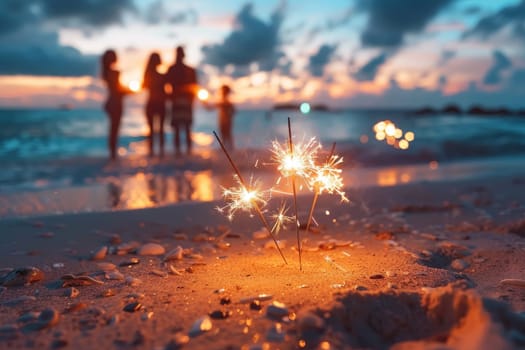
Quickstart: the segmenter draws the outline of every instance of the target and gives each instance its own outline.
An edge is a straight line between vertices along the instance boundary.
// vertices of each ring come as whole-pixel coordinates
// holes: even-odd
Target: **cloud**
[[[480,19],[475,26],[464,34],[464,38],[475,36],[483,38],[487,38],[495,34],[507,26],[512,27],[514,36],[523,40],[523,34],[525,34],[525,0],[521,0],[518,4],[508,6],[501,9],[497,12],[486,16]]]
[[[198,15],[196,11],[192,9],[171,13],[167,10],[164,4],[164,0],[158,0],[151,3],[146,9],[144,15],[144,19],[147,24],[154,25],[164,22],[167,22],[172,24],[189,23],[194,24],[198,23]]]
[[[58,34],[34,31],[29,28],[26,30],[20,31],[3,37],[0,46],[0,75],[26,75],[49,76],[95,76],[99,62],[98,57],[91,55],[84,55],[76,49],[72,47],[59,45]]]
[[[308,68],[312,76],[319,77],[323,76],[325,66],[330,62],[334,54],[337,49],[337,45],[330,45],[324,44],[319,47],[318,51],[309,58],[309,63]]]
[[[439,59],[437,65],[438,67],[442,67],[443,66],[456,56],[456,51],[446,49],[442,51]]]
[[[387,61],[388,55],[386,52],[383,52],[372,58],[356,72],[353,76],[355,80],[362,81],[373,81],[380,67]]]
[[[498,85],[501,81],[501,75],[503,71],[511,67],[512,67],[512,63],[508,57],[501,51],[495,50],[493,53],[493,60],[494,60],[493,64],[486,73],[483,80],[484,84],[489,85]]]
[[[280,50],[280,32],[284,14],[282,8],[278,8],[272,15],[268,23],[256,17],[253,13],[253,8],[251,4],[246,4],[235,17],[235,29],[219,44],[206,45],[201,48],[204,58],[203,63],[215,66],[222,69],[228,65],[241,66],[247,66],[253,63],[257,63],[260,70],[271,70],[277,66],[279,59],[283,57],[283,53]]]
[[[96,27],[122,23],[125,12],[134,12],[136,9],[132,0],[76,0],[72,1],[56,0],[42,0],[38,1],[32,0],[41,7],[43,12],[48,19],[58,19],[72,21],[77,21],[84,24]]]
[[[361,41],[363,46],[376,47],[397,47],[403,44],[405,35],[409,33],[417,33],[423,30],[429,21],[433,18],[444,8],[452,2],[451,0],[364,0],[359,0],[357,8],[368,13],[368,20],[365,28],[361,35]]]
[[[14,32],[22,28],[26,24],[34,22],[38,19],[38,15],[31,11],[30,5],[27,1],[11,0],[4,0],[0,2],[0,36]]]

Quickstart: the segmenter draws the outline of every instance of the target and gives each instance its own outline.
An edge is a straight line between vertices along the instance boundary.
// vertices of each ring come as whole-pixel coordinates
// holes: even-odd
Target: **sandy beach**
[[[222,202],[188,203],[136,210],[6,219],[0,222],[0,265],[3,274],[0,296],[0,336],[4,348],[147,349],[388,349],[516,349],[525,347],[525,220],[525,183],[522,172],[505,175],[432,182],[424,181],[387,187],[368,186],[347,190],[351,203],[340,203],[335,196],[321,196],[315,214],[318,224],[309,232],[301,231],[303,269],[299,269],[295,230],[288,228],[280,232],[278,238],[288,263],[284,263],[260,222],[240,213],[231,223],[214,209]],[[299,217],[306,216],[312,197],[305,194],[299,198]]]

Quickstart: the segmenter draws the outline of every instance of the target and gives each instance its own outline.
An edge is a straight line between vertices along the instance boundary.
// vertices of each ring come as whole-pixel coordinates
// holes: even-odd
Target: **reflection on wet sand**
[[[188,171],[177,173],[174,175],[156,174],[150,173],[146,174],[141,172],[118,180],[111,180],[108,184],[108,205],[113,209],[130,209],[143,208],[172,203],[176,203],[186,201],[211,201],[218,198],[219,195],[213,185],[211,171],[193,172]]]

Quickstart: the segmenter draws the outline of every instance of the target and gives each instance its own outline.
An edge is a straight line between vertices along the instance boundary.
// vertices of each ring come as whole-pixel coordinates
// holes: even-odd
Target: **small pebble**
[[[77,288],[73,287],[70,287],[66,289],[64,293],[65,296],[71,298],[75,298],[79,296],[80,292]]]
[[[128,260],[124,261],[119,264],[119,266],[124,267],[129,266],[136,265],[140,263],[140,260],[138,258],[134,257],[133,257]]]
[[[40,281],[44,278],[44,274],[39,268],[28,266],[30,267],[25,267],[13,269],[5,275],[0,277],[0,284],[7,287],[28,285],[32,283]]]
[[[369,289],[364,286],[358,285],[356,285],[355,287],[354,285],[354,290],[357,291],[365,291]]]
[[[369,279],[382,279],[385,277],[381,274],[376,274],[369,276]]]
[[[262,309],[262,306],[260,301],[259,300],[255,300],[250,303],[250,309],[253,310],[258,311]]]
[[[209,316],[203,316],[194,322],[189,332],[189,336],[193,337],[199,335],[212,329],[212,322]]]
[[[100,296],[106,298],[104,297],[109,297],[117,295],[116,294],[116,292],[112,289],[106,289],[108,290],[104,290],[100,295]]]
[[[212,311],[209,315],[212,319],[225,319],[229,317],[232,313],[231,311],[215,310],[216,311]]]
[[[525,287],[525,280],[521,279],[504,279],[500,281],[500,284],[505,285],[519,287]]]
[[[124,311],[132,313],[133,312],[135,312],[139,310],[143,307],[141,303],[137,302],[133,302],[126,305],[125,306],[123,309]]]
[[[128,275],[125,279],[126,284],[133,287],[137,286],[143,283],[142,282],[140,279],[129,276]]]
[[[117,269],[115,268],[117,268],[115,264],[106,262],[101,262],[97,263],[97,267],[98,266],[100,270],[105,271],[112,271]]]
[[[457,271],[461,271],[467,268],[469,265],[467,262],[461,259],[455,259],[450,263],[451,268]]]
[[[267,307],[266,312],[267,316],[276,318],[280,319],[286,316],[288,316],[289,312],[288,308],[282,303],[277,301],[273,301],[272,304]]]
[[[168,273],[165,271],[160,270],[156,269],[152,269],[154,270],[151,270],[151,274],[155,275],[159,277],[163,277],[162,278],[168,277]]]
[[[227,305],[231,304],[231,300],[230,297],[222,297],[220,300],[220,304],[223,305]]]

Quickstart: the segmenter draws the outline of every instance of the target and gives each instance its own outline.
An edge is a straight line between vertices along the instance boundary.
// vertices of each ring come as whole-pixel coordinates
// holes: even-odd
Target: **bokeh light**
[[[300,104],[300,112],[304,114],[308,114],[311,110],[311,107],[309,103],[308,102],[304,102]]]

